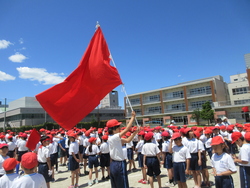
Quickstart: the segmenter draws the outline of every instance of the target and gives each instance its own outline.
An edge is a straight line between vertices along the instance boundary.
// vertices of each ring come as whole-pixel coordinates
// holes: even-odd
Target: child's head
[[[151,142],[152,138],[153,140],[154,133],[153,132],[149,132],[145,134],[144,138],[145,142]]]
[[[186,137],[189,139],[195,138],[194,137],[194,133],[192,129],[188,130],[190,131],[187,131]]]
[[[103,135],[102,138],[103,141],[106,142],[107,142],[108,138],[108,135]]]
[[[92,137],[90,138],[89,138],[88,142],[91,144],[95,144],[97,139],[98,138]]]
[[[75,133],[70,133],[69,135],[69,139],[71,142],[75,142],[76,137],[77,139],[77,134]]]
[[[161,133],[163,134],[161,135],[164,141],[166,141],[170,139],[170,135],[169,132],[165,131]]]
[[[10,158],[6,159],[3,163],[3,167],[6,172],[6,174],[10,174],[14,173],[14,170],[17,164],[17,162],[15,158]]]
[[[205,136],[208,138],[210,138],[212,133],[212,130],[208,128],[204,131]]]
[[[235,143],[239,146],[241,147],[242,146],[245,139],[244,138],[242,134],[240,133],[242,132],[233,132],[231,136],[232,140],[232,144]]]
[[[176,133],[173,134],[171,139],[174,140],[174,141],[177,146],[181,146],[182,145],[182,141],[181,134],[176,132]]]
[[[215,153],[220,154],[227,151],[225,149],[226,146],[224,141],[221,136],[216,136],[212,138],[212,140],[211,145]]]
[[[37,154],[32,152],[28,152],[23,155],[22,156],[21,161],[21,165],[23,169],[26,174],[30,174],[35,172],[35,169],[37,166],[38,165]]]
[[[42,136],[40,140],[41,144],[44,146],[46,146],[50,144],[50,137],[48,136]]]
[[[3,143],[1,144],[0,145],[0,155],[4,156],[5,157],[7,155],[8,151],[8,144]]]
[[[237,128],[240,133],[243,129],[243,125],[241,124],[237,124]]]
[[[109,120],[106,124],[106,126],[108,127],[108,131],[110,135],[115,134],[120,132],[120,126],[122,123],[123,122],[119,122],[115,119],[113,119]]]
[[[214,134],[217,135],[218,135],[220,130],[219,127],[220,126],[214,126],[216,127],[212,127],[214,128],[212,129]]]

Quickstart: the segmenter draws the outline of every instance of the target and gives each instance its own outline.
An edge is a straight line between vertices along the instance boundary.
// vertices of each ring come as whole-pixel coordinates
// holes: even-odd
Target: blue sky
[[[250,1],[246,0],[239,1],[231,0],[223,0],[219,1],[213,0],[206,1],[196,0],[159,0],[155,1],[143,0],[126,0],[121,1],[85,0],[69,1],[63,0],[45,1],[39,0],[35,1],[31,0],[13,1],[0,1],[0,102],[5,98],[10,101],[26,96],[33,96],[60,82],[76,68],[95,30],[96,20],[99,22],[119,72],[124,83],[128,94],[136,93],[151,90],[192,80],[217,75],[222,75],[227,83],[229,80],[229,75],[246,72],[244,54],[250,53]],[[121,91],[121,87],[118,87],[120,105],[123,106],[123,99],[124,95]]]

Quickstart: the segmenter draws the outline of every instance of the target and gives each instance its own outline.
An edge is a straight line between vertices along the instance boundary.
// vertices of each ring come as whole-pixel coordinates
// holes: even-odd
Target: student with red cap
[[[3,175],[0,179],[0,188],[10,188],[14,180],[19,178],[19,174],[14,173],[14,170],[17,164],[17,162],[15,158],[9,158],[5,160],[3,164],[3,167],[6,173],[6,174]]]
[[[108,135],[103,135],[102,137],[102,141],[103,141],[101,145],[100,146],[100,164],[102,172],[102,180],[104,181],[110,179],[110,155],[109,151],[110,153],[109,145],[107,141],[108,141]],[[108,175],[105,179],[104,174],[105,167],[106,167]]]
[[[120,126],[123,122],[119,122],[115,119],[112,119],[107,122],[106,125],[108,127],[108,131],[110,135],[108,141],[110,148],[110,156],[112,160],[111,164],[110,165],[110,174],[111,184],[112,188],[128,188],[129,186],[127,172],[126,167],[126,163],[125,158],[123,154],[123,149],[122,144],[129,141],[131,138],[130,142],[131,141],[137,132],[136,130],[127,140],[122,140],[122,136],[124,136],[130,129],[131,128],[136,115],[134,111],[131,114],[131,118],[128,124],[125,129],[120,132],[121,128]]]
[[[240,168],[239,167],[240,173],[240,180],[241,188],[246,188],[250,187],[250,132],[246,132],[245,137],[239,132],[236,132],[232,133],[232,142],[235,142],[240,148],[239,156],[234,158],[234,162],[238,163]]]
[[[8,154],[7,156],[8,150],[8,145],[5,143],[1,143],[0,146],[0,177],[1,177],[5,174],[5,170],[3,169],[2,165],[5,160],[9,158]]]
[[[231,176],[231,174],[236,173],[237,171],[236,167],[232,158],[229,154],[226,153],[226,146],[224,141],[222,137],[220,136],[216,136],[212,138],[212,143],[211,143],[214,153],[211,159],[212,169],[213,167],[213,172],[215,179],[215,187],[218,188],[234,188],[233,180]]]
[[[91,186],[95,183],[96,184],[98,184],[98,171],[97,167],[99,166],[99,162],[98,157],[100,153],[99,147],[96,144],[96,140],[98,139],[94,137],[90,137],[88,141],[90,144],[87,148],[85,152],[85,153],[88,157],[89,176],[89,180],[88,185]],[[95,170],[95,179],[93,182],[92,180],[93,166]]]
[[[35,173],[36,167],[37,169],[38,161],[37,154],[32,152],[28,152],[23,155],[21,159],[21,166],[24,171],[24,173],[25,175],[14,181],[13,180],[12,187],[10,188],[47,188],[47,185],[45,180],[43,176],[39,173]]]
[[[158,183],[159,187],[161,188],[161,179],[160,172],[161,174],[160,165],[160,150],[157,145],[152,142],[154,134],[155,133],[150,132],[146,134],[145,135],[144,137],[145,143],[142,148],[143,160],[144,168],[147,169],[147,174],[149,177],[149,181],[151,188],[153,188],[153,180],[154,176],[156,176]]]
[[[189,169],[191,156],[188,148],[182,144],[182,138],[180,133],[174,133],[172,136],[171,141],[169,145],[169,153],[172,153],[173,155],[173,159],[174,181],[178,183],[178,187],[181,188],[187,188],[186,179],[186,178],[185,174],[189,174]],[[175,145],[173,147],[173,140]]]
[[[24,133],[19,136],[20,138],[19,142],[17,144],[17,151],[18,157],[17,159],[20,163],[22,155],[28,152],[28,148],[26,146],[27,140],[26,142],[27,138],[27,134],[25,133]]]

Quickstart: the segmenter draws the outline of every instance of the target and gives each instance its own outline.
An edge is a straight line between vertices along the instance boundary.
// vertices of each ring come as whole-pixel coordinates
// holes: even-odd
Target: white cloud
[[[11,55],[9,58],[10,61],[18,63],[21,63],[26,59],[28,58],[22,54],[18,52],[16,52],[15,55]]]
[[[62,73],[48,73],[46,69],[42,68],[36,68],[22,67],[18,67],[20,68],[16,68],[19,73],[19,78],[26,79],[28,79],[32,81],[37,81],[43,84],[44,85],[57,84],[63,81],[66,77],[59,76],[64,74]]]
[[[15,77],[8,74],[4,72],[0,71],[0,81],[6,81],[11,80],[15,80]]]
[[[0,40],[0,49],[4,49],[8,47],[10,45],[11,45],[13,44],[9,41],[4,40]]]
[[[23,44],[24,42],[23,38],[20,38],[19,41],[20,44]]]
[[[181,75],[178,75],[178,77],[181,77]]]

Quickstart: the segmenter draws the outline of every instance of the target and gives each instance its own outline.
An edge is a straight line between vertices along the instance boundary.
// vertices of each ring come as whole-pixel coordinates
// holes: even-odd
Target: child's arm
[[[172,146],[173,139],[171,139],[168,150],[170,152],[168,153],[173,153]]]
[[[128,124],[124,130],[119,134],[120,138],[124,135],[127,133],[125,132],[128,132],[132,126],[134,120],[136,115],[136,113],[134,111],[130,114],[132,115],[130,120]]]
[[[137,130],[132,133],[134,134],[130,134],[132,135],[125,139],[125,138],[120,139],[122,140],[122,144],[131,142],[132,140],[136,135],[139,131],[139,129],[137,129]]]
[[[146,162],[146,155],[144,155],[143,158],[143,165],[145,169],[147,169]]]
[[[201,150],[198,150],[198,165],[201,166],[202,165],[201,154]]]
[[[213,168],[213,172],[212,172],[215,177],[217,173],[215,168],[213,166],[212,170]]]
[[[188,174],[189,174],[190,163],[190,159],[188,157],[186,160],[186,168],[185,173]]]
[[[162,155],[163,159],[162,164],[165,164],[166,156],[166,152],[162,152]]]
[[[216,176],[228,176],[237,172],[235,170],[234,172],[230,170],[223,172],[219,174],[216,174]]]

